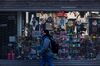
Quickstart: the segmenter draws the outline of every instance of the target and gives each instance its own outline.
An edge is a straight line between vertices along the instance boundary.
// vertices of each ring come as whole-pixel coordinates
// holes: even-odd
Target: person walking
[[[41,48],[39,52],[41,57],[40,66],[45,66],[46,64],[46,63],[50,66],[54,66],[53,61],[53,53],[50,48],[50,42],[51,44],[50,39],[51,37],[48,30],[43,30],[42,34],[43,36],[42,37],[41,44]]]

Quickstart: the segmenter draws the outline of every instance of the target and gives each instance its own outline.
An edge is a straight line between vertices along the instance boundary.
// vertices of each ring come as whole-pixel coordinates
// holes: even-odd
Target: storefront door
[[[16,36],[17,32],[17,28],[16,19],[15,15],[11,15],[8,13],[2,13],[4,14],[0,13],[0,59],[7,59],[8,52],[9,50],[8,44],[10,43],[9,37],[12,36]]]
[[[7,20],[5,16],[0,16],[0,59],[3,59],[7,57],[6,54],[7,56],[7,50],[8,38],[8,30],[7,26],[8,28]]]

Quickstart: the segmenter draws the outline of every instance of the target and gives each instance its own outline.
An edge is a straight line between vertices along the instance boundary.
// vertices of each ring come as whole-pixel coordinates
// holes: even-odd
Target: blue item
[[[46,63],[48,63],[48,66],[54,66],[53,62],[53,58],[54,57],[50,56],[44,55],[46,56],[42,56],[42,58],[40,62],[40,66],[46,66]]]
[[[49,66],[54,66],[53,63],[53,54],[49,47],[50,41],[50,40],[47,36],[43,36],[42,39],[41,46],[41,50],[39,51],[41,55],[41,57],[42,57],[40,62],[40,66],[45,66],[47,62]]]

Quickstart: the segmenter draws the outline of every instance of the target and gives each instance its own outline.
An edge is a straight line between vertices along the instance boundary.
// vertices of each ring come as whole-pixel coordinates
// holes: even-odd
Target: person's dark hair
[[[45,34],[46,33],[45,37],[46,36],[50,37],[49,38],[53,37],[49,34],[49,31],[47,30],[43,30]]]
[[[49,35],[49,31],[48,30],[44,30],[43,30],[45,34],[46,32],[46,35]]]

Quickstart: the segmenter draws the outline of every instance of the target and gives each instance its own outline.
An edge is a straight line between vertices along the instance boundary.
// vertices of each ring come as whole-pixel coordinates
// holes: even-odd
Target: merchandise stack
[[[67,39],[68,37],[66,35],[66,31],[60,31],[60,33],[55,35],[55,39],[59,45],[60,46],[58,54],[60,60],[61,59],[67,59],[68,53],[68,46],[69,48],[68,44],[69,45],[66,40],[69,40]]]

